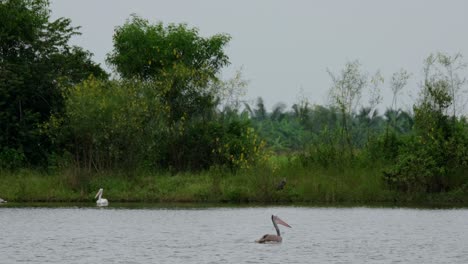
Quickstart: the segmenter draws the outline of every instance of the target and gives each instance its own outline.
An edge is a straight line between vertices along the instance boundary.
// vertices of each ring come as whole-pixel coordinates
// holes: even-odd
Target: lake
[[[0,207],[0,263],[186,263],[468,263],[468,209],[365,208],[285,207],[169,207],[151,206],[136,208],[111,204],[108,208],[82,207],[17,207],[9,205]],[[271,219],[271,214],[276,214],[293,227],[280,227],[284,241],[280,244],[258,244],[253,241],[268,233],[275,234]]]

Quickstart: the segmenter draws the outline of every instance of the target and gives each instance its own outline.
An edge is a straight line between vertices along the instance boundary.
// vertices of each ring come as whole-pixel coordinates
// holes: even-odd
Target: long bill
[[[291,226],[282,220],[278,217],[277,216],[275,222],[278,224],[280,224],[287,227],[292,228]]]

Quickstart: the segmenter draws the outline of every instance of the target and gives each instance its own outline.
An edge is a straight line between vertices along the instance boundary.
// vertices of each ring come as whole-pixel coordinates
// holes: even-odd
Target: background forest
[[[373,76],[364,71],[359,61],[348,61],[340,72],[329,72],[331,83],[328,105],[311,105],[305,97],[289,108],[280,102],[269,112],[260,97],[254,105],[243,101],[242,94],[247,84],[240,72],[230,80],[221,79],[221,70],[230,64],[224,49],[231,39],[227,33],[201,37],[197,29],[184,24],[152,23],[133,14],[124,25],[116,27],[113,39],[114,46],[107,56],[107,63],[113,70],[111,75],[92,60],[92,53],[69,44],[70,38],[80,33],[67,17],[51,21],[48,0],[2,0],[0,6],[0,195],[12,201],[87,201],[99,187],[105,188],[112,200],[131,201],[321,202],[377,202],[427,200],[462,202],[468,197],[468,127],[466,119],[466,64],[461,54],[430,53],[422,65],[424,78],[419,85],[408,87],[418,94],[411,108],[403,110],[400,101],[411,74],[402,69],[386,79],[377,71]],[[392,104],[386,108],[381,105],[384,82],[392,89]]]

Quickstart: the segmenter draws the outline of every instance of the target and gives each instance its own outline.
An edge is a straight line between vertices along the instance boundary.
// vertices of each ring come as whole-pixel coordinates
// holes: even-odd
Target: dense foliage
[[[113,65],[124,80],[140,79],[142,84],[151,87],[153,93],[145,93],[142,97],[158,106],[151,114],[151,118],[158,117],[157,120],[147,120],[147,124],[158,124],[160,129],[148,128],[144,130],[154,134],[144,144],[153,148],[144,152],[151,153],[147,160],[153,167],[169,169],[174,171],[206,169],[216,165],[225,165],[231,168],[240,168],[257,160],[261,150],[262,144],[253,131],[247,118],[240,116],[227,117],[218,111],[217,107],[221,99],[219,88],[222,82],[218,77],[220,70],[229,63],[228,58],[223,49],[230,39],[228,35],[221,34],[206,38],[199,36],[197,29],[188,27],[184,24],[165,26],[161,23],[154,24],[133,15],[131,19],[116,29],[114,37],[114,51],[108,55],[108,62]]]
[[[458,75],[464,64],[460,63],[461,55],[451,57],[442,53],[428,56],[425,67],[426,77],[418,101],[414,106],[412,113],[396,108],[396,97],[405,84],[409,76],[406,72],[401,71],[393,75],[391,85],[394,92],[393,104],[383,115],[379,115],[371,100],[368,106],[361,106],[360,111],[352,110],[367,82],[366,75],[359,70],[357,62],[347,64],[339,77],[332,75],[334,84],[331,89],[332,105],[328,107],[318,106],[309,106],[306,101],[299,102],[289,111],[284,111],[284,106],[278,105],[270,114],[265,110],[263,101],[259,99],[255,109],[247,108],[261,137],[265,138],[268,146],[276,151],[293,153],[306,166],[316,166],[343,171],[354,167],[379,168],[386,183],[389,188],[409,193],[428,192],[426,193],[464,190],[468,184],[467,166],[468,152],[468,128],[465,117],[454,115],[463,111],[454,106],[456,101],[461,101],[464,82]],[[453,69],[453,65],[458,65],[458,72]],[[373,90],[376,86],[370,85]]]
[[[445,114],[448,107],[452,106],[453,100],[448,92],[448,83],[442,80],[431,83],[426,81],[424,95],[420,104],[414,106],[415,116],[415,131],[413,135],[405,140],[398,151],[396,163],[385,176],[390,185],[404,191],[411,192],[417,191],[432,192],[440,192],[462,187],[466,184],[467,176],[465,172],[468,167],[468,148],[467,125],[464,119],[449,116]]]
[[[113,65],[122,78],[127,79],[138,78],[158,82],[159,98],[168,110],[171,121],[176,122],[183,118],[190,118],[195,115],[203,115],[212,110],[215,105],[215,95],[210,88],[213,83],[218,81],[218,75],[221,69],[229,64],[228,58],[223,49],[230,39],[228,35],[221,34],[206,38],[199,36],[197,28],[188,28],[186,24],[170,24],[166,27],[161,23],[151,24],[146,20],[133,15],[131,20],[127,21],[123,26],[117,28],[114,35],[114,50],[108,55],[108,62]]]
[[[171,123],[164,104],[153,98],[159,97],[157,83],[132,80],[120,81],[104,81],[91,78],[71,88],[67,96],[64,115],[52,117],[46,128],[56,144],[62,145],[67,152],[73,155],[75,165],[90,171],[99,171],[113,169],[133,170],[140,167],[156,169],[193,170],[205,169],[215,165],[226,165],[232,168],[244,167],[259,159],[263,145],[254,132],[247,117],[233,116],[219,114],[206,121],[195,119],[181,120],[175,124]]]
[[[133,175],[138,171],[163,172],[172,175],[190,172],[209,173],[210,187],[202,188],[206,193],[196,193],[195,197],[202,200],[221,192],[229,200],[242,201],[253,195],[256,202],[276,199],[309,201],[322,192],[326,201],[344,200],[358,189],[375,196],[381,190],[410,193],[464,192],[468,189],[468,125],[461,109],[466,82],[462,75],[466,66],[460,54],[453,56],[441,53],[428,56],[424,66],[425,77],[418,100],[411,110],[403,111],[398,105],[398,99],[411,76],[404,69],[392,75],[390,86],[393,92],[392,105],[380,115],[378,106],[382,99],[380,92],[385,80],[378,71],[371,76],[363,71],[358,61],[348,62],[338,74],[331,71],[330,105],[310,105],[304,97],[289,109],[280,102],[269,112],[260,97],[255,105],[244,104],[237,98],[246,82],[239,77],[225,81],[220,78],[221,70],[230,63],[224,50],[230,39],[225,33],[203,38],[196,29],[183,24],[153,23],[134,15],[123,25],[116,28],[114,36],[114,48],[108,55],[107,61],[120,78],[112,79],[92,60],[89,52],[68,44],[71,37],[78,34],[78,28],[72,27],[70,19],[60,18],[51,22],[47,0],[2,0],[0,8],[0,168],[10,170],[17,168],[40,166],[51,171],[72,171],[68,184],[77,190],[85,183],[94,188],[93,175],[111,172]],[[272,188],[278,176],[294,178],[290,170],[298,172],[307,184],[299,187],[297,178],[288,194],[274,193]],[[220,179],[227,171],[249,181],[248,188],[239,182],[234,186],[222,186],[237,179]],[[368,91],[369,103],[362,103],[362,95]],[[280,169],[277,164],[282,157],[287,159]],[[167,193],[158,189],[158,197],[167,197]],[[24,191],[22,184],[17,190]],[[363,193],[356,196],[368,197]]]
[[[105,77],[106,73],[90,59],[90,53],[78,47],[73,47],[68,44],[69,39],[74,35],[78,34],[77,28],[72,27],[70,19],[60,18],[54,21],[50,21],[50,13],[47,0],[9,0],[0,2],[0,132],[0,154],[3,166],[12,167],[25,165],[21,163],[39,164],[44,163],[48,153],[51,149],[48,139],[41,134],[40,129],[41,124],[47,121],[52,113],[59,113],[63,110],[64,102],[63,94],[65,87],[78,83],[92,74]]]

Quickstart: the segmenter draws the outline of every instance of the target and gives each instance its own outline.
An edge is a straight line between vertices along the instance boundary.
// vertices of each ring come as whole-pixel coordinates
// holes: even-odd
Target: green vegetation
[[[462,108],[466,82],[462,74],[466,66],[460,53],[453,56],[441,53],[429,56],[423,67],[425,75],[418,99],[411,110],[403,111],[398,105],[398,98],[411,76],[403,69],[393,74],[390,84],[393,93],[392,104],[381,116],[378,111],[384,79],[380,71],[369,77],[358,61],[348,62],[339,73],[329,72],[332,82],[329,106],[312,105],[303,97],[289,111],[284,104],[279,104],[269,113],[260,97],[255,106],[242,104],[239,98],[246,83],[239,74],[231,80],[221,80],[220,71],[230,63],[224,49],[231,38],[225,33],[203,38],[196,29],[183,24],[153,23],[134,15],[123,25],[115,28],[114,47],[106,59],[120,77],[113,79],[91,60],[91,54],[78,47],[68,46],[69,37],[79,33],[65,17],[51,22],[47,0],[5,0],[0,2],[0,197],[12,201],[90,201],[101,186],[110,201],[201,202],[359,203],[431,201],[444,202],[466,202],[468,195],[468,125]],[[369,90],[368,103],[361,103],[362,95]],[[285,180],[284,188],[276,187]]]
[[[67,171],[42,173],[35,170],[22,170],[14,172],[3,171],[0,190],[4,199],[17,202],[82,202],[93,203],[96,191],[101,187],[105,189],[104,197],[113,202],[154,202],[167,203],[178,202],[229,203],[334,204],[417,204],[458,204],[468,202],[468,196],[465,188],[442,193],[410,192],[401,192],[387,188],[378,169],[352,169],[344,171],[319,167],[302,166],[295,161],[275,160],[271,165],[258,166],[235,173],[228,170],[213,169],[196,173],[186,172],[173,175],[168,172],[157,173],[143,172],[133,172],[133,174],[117,173],[96,173],[90,174]],[[288,180],[283,190],[276,190],[277,185],[284,177]]]
[[[130,202],[134,201],[163,202],[276,202],[284,203],[293,202],[331,203],[338,202],[392,202],[399,197],[397,193],[385,189],[377,173],[367,170],[356,170],[338,173],[334,171],[319,169],[312,171],[297,165],[285,164],[272,171],[272,166],[258,167],[234,174],[229,171],[211,170],[198,173],[180,173],[173,176],[168,173],[159,174],[143,173],[134,175],[118,174],[97,174],[89,175],[85,186],[78,183],[85,182],[83,178],[75,179],[75,174],[53,173],[42,174],[35,171],[21,171],[13,173],[2,172],[2,181],[0,188],[3,197],[11,201],[62,201],[73,202],[92,201],[96,190],[103,186],[105,190],[105,197],[113,201]],[[283,178],[287,178],[287,184],[283,190],[276,190],[276,186]]]
[[[50,21],[50,12],[48,8],[48,1],[31,1],[14,0],[0,2],[0,130],[0,155],[8,160],[6,166],[20,166],[30,164],[38,165],[46,163],[46,155],[52,150],[49,140],[41,132],[41,125],[49,119],[52,113],[62,114],[64,103],[63,89],[80,82],[91,74],[97,77],[107,78],[107,74],[97,65],[91,61],[91,54],[78,47],[73,47],[68,44],[69,39],[74,35],[78,34],[77,29],[71,26],[71,20],[64,18],[60,18],[54,21]]]

